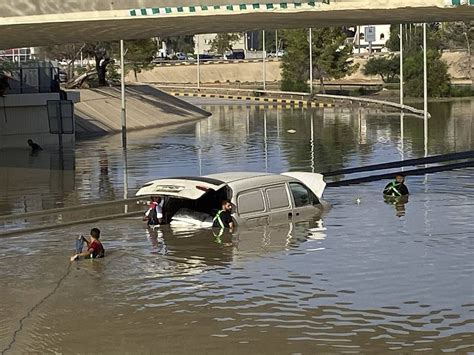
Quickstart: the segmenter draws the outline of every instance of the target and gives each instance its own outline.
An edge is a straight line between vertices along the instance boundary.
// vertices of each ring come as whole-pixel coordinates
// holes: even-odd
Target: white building
[[[214,33],[212,34],[205,34],[195,35],[194,37],[195,49],[195,53],[204,54],[211,53],[211,43],[215,38],[218,35]],[[245,41],[245,36],[241,36],[238,41],[232,42],[232,47],[235,49],[242,49],[246,50]]]
[[[372,25],[370,26],[358,26],[352,29],[355,33],[353,39],[354,53],[368,53],[371,45],[372,52],[384,52],[388,50],[385,47],[386,42],[390,37],[390,25]],[[374,36],[375,42],[374,40],[371,44],[367,41],[371,38],[366,38],[366,34],[370,27],[375,32]]]
[[[34,47],[27,47],[23,48],[19,48],[3,50],[0,50],[0,58],[9,60],[15,62],[19,62],[19,63],[30,60],[35,59],[37,54],[37,49]]]

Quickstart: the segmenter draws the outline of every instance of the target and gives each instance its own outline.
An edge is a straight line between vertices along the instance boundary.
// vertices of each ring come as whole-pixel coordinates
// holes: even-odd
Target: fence
[[[30,62],[22,63],[21,67],[15,70],[11,73],[12,79],[9,80],[9,84],[11,88],[7,93],[9,94],[38,93],[51,93],[51,84],[54,78],[57,73],[57,69],[49,62],[36,62]]]

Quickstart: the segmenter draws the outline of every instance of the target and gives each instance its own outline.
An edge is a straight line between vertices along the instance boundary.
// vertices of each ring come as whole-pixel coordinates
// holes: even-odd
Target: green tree
[[[5,59],[1,60],[0,58],[0,76],[4,75],[4,73],[9,73],[11,74],[16,68],[17,70],[17,64],[10,60]]]
[[[407,96],[418,97],[423,96],[423,30],[421,25],[404,25],[403,45],[404,59],[404,70],[405,92]],[[448,66],[441,58],[441,49],[446,47],[443,41],[443,31],[438,23],[432,23],[427,25],[427,60],[428,82],[428,95],[431,97],[438,97],[449,96],[451,91],[450,86],[450,78],[448,72]],[[392,25],[390,39],[387,43],[388,48],[395,51],[399,51],[399,25]]]
[[[44,59],[55,60],[66,60],[67,64],[67,71],[69,79],[75,77],[75,62],[80,56],[82,50],[87,46],[82,43],[75,43],[75,44],[53,45],[55,46],[39,47],[39,56]]]
[[[169,53],[173,52],[194,53],[194,36],[190,35],[186,35],[188,36],[177,36],[165,38],[162,40],[164,41],[169,52]]]
[[[338,79],[350,74],[358,68],[349,60],[352,53],[352,46],[346,43],[346,37],[342,28],[337,27],[333,28],[326,27],[312,30],[313,71],[319,79],[322,92],[325,92],[324,83],[324,78],[329,78]],[[282,59],[282,90],[308,91],[307,81],[309,76],[309,50],[308,31],[303,29],[296,30],[287,30],[283,32],[285,38],[286,48],[286,52]]]
[[[151,67],[151,63],[157,50],[156,42],[152,39],[143,39],[137,40],[125,41],[124,46],[126,49],[125,61],[126,63],[126,71],[133,71],[136,81],[137,79],[137,74],[146,69]]]
[[[427,54],[428,94],[429,97],[442,97],[449,96],[451,87],[450,86],[450,79],[447,71],[448,67],[445,61],[441,60],[441,53],[435,49],[428,49]],[[404,62],[404,75],[406,79],[405,88],[409,96],[418,97],[423,97],[423,51],[419,51],[409,55]]]
[[[403,27],[403,43],[404,53],[408,53],[419,50],[423,43],[423,32],[422,25],[418,24],[413,25],[411,24],[405,24]],[[427,44],[428,48],[434,48],[439,50],[445,47],[442,41],[442,30],[438,23],[427,24]],[[390,36],[386,43],[386,47],[391,51],[399,51],[400,47],[399,30],[399,25],[391,25],[390,30]]]
[[[384,83],[391,83],[397,81],[400,70],[400,61],[398,56],[391,55],[387,57],[371,57],[367,62],[363,70],[365,75],[379,75]]]
[[[282,59],[281,65],[282,69],[282,76],[281,89],[284,91],[305,92],[309,92],[308,80],[309,68],[309,61],[308,57],[309,49],[309,45],[307,39],[307,34],[305,30],[300,29],[296,30],[288,30],[282,31],[286,44],[286,51]]]
[[[98,78],[98,86],[107,86],[107,73],[108,65],[113,62],[112,54],[118,52],[118,43],[114,42],[96,42],[91,44],[87,44],[84,48],[84,52],[90,57],[95,58],[95,67]]]
[[[472,82],[473,77],[472,70],[472,49],[474,45],[474,21],[470,21],[468,22],[454,22],[445,24],[442,28],[442,38],[443,44],[447,47],[451,49],[456,49],[465,48],[467,51],[467,56],[466,60],[461,63],[463,68],[468,74],[469,78],[472,83],[473,88],[474,86],[474,82]]]
[[[241,38],[241,35],[237,33],[220,33],[216,35],[216,36],[211,42],[210,44],[211,46],[210,50],[213,52],[224,55],[225,53],[226,52],[232,50],[233,46],[233,44]]]

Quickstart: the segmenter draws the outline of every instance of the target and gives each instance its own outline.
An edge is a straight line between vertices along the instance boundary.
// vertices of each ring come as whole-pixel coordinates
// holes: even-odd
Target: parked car
[[[187,58],[186,54],[185,54],[181,52],[177,52],[175,55],[177,60],[187,60]]]
[[[234,50],[230,51],[225,55],[226,59],[241,60],[245,59],[245,51],[242,49],[232,49]]]
[[[283,57],[284,53],[284,51],[280,50],[276,52],[269,52],[267,55],[268,58],[279,58]]]
[[[202,61],[209,61],[215,59],[215,56],[211,54],[199,54],[199,60]]]
[[[169,59],[166,57],[155,57],[152,61],[151,63],[154,64],[160,64],[165,62]]]
[[[234,207],[232,216],[237,225],[264,225],[276,223],[283,221],[295,221],[304,220],[321,214],[324,208],[321,200],[326,184],[321,174],[301,172],[294,172],[279,174],[273,174],[249,172],[232,172],[199,177],[182,177],[161,179],[152,181],[146,184],[137,192],[135,196],[161,196],[165,201],[163,206],[165,223],[199,227],[211,227],[213,217],[220,208],[221,200],[230,199]]]

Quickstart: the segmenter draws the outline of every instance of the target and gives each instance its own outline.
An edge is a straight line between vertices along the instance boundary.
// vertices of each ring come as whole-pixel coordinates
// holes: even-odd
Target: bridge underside
[[[12,16],[0,17],[0,49],[68,43],[102,41],[125,39],[148,38],[158,36],[222,32],[237,32],[261,29],[296,28],[344,25],[353,25],[399,23],[413,23],[443,21],[463,21],[474,20],[474,6],[465,5],[461,6],[431,6],[395,7],[394,3],[404,3],[404,1],[388,0],[378,8],[360,9],[362,1],[344,2],[344,7],[337,3],[327,4],[308,2],[300,9],[289,11],[276,10],[266,11],[239,11],[238,4],[230,11],[216,11],[209,13],[198,11],[192,6],[188,6],[187,10],[182,8],[143,8],[119,10],[76,12],[48,15],[48,14],[20,16],[16,14]]]

